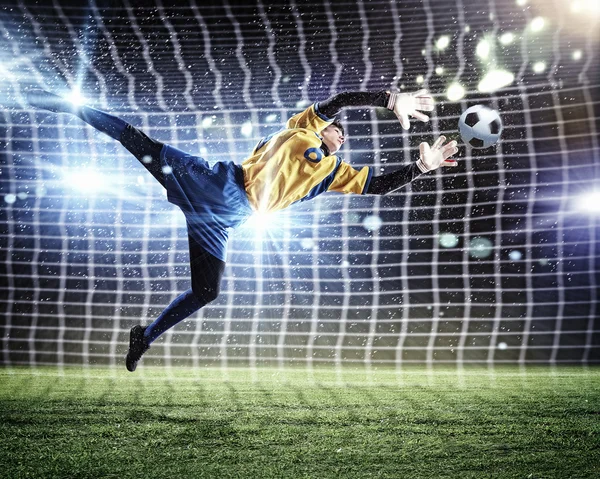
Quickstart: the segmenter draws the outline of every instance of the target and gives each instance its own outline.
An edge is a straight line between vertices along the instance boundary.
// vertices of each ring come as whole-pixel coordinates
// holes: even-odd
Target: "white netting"
[[[0,96],[4,106],[1,118],[0,232],[3,266],[0,276],[3,364],[121,364],[131,325],[151,320],[190,283],[184,215],[166,201],[162,188],[122,146],[72,117],[33,110],[25,104],[24,91],[34,85],[62,94],[79,88],[91,105],[125,118],[151,136],[212,161],[231,159],[241,162],[260,138],[278,129],[287,118],[312,103],[342,90],[431,89],[438,103],[431,122],[403,131],[394,116],[384,110],[344,110],[348,140],[340,155],[354,166],[373,165],[386,171],[415,159],[418,144],[442,134],[457,139],[457,119],[468,106],[482,102],[500,111],[505,127],[499,146],[484,151],[461,147],[458,168],[427,175],[389,196],[346,196],[329,194],[291,208],[265,221],[254,219],[233,234],[220,298],[155,342],[144,363],[219,365],[386,363],[598,362],[598,307],[599,259],[597,203],[585,196],[600,192],[600,152],[598,144],[598,12],[592,2],[531,2],[361,1],[325,3],[280,2],[206,7],[192,0],[188,6],[171,8],[159,1],[151,7],[95,2],[77,8],[57,1],[49,7],[30,2],[0,9]]]

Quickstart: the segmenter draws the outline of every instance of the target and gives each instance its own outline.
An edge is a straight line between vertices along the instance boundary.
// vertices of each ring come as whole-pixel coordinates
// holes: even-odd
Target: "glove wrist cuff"
[[[417,162],[416,161],[417,166],[421,172],[422,173],[426,173],[429,171],[430,171],[424,163],[421,157]]]
[[[389,94],[388,101],[386,106],[388,110],[394,110],[394,107],[398,93],[390,92]]]

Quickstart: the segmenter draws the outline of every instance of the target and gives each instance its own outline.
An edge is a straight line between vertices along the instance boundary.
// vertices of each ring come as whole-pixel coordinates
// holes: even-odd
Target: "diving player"
[[[117,140],[130,151],[167,191],[168,200],[179,207],[185,215],[188,233],[191,273],[191,286],[164,309],[157,319],[147,326],[136,325],[130,331],[129,349],[126,358],[126,366],[129,371],[135,371],[138,361],[160,335],[216,298],[225,267],[226,251],[229,230],[243,223],[254,211],[265,212],[277,211],[297,202],[309,200],[326,191],[360,194],[385,194],[397,189],[423,174],[441,167],[457,166],[452,157],[458,151],[456,141],[447,142],[442,135],[431,146],[425,142],[420,144],[420,154],[417,161],[385,175],[375,175],[373,167],[354,168],[336,155],[345,140],[344,128],[336,118],[342,108],[367,106],[387,108],[395,113],[404,129],[410,128],[409,116],[425,122],[429,119],[423,112],[433,111],[433,99],[424,89],[412,94],[382,91],[374,92],[344,92],[315,103],[289,119],[282,130],[261,140],[241,166],[231,161],[218,162],[212,167],[202,158],[194,156],[150,138],[141,131],[119,118],[88,106],[76,106],[56,95],[42,90],[32,90],[27,96],[30,105],[52,111],[74,114],[93,127]]]

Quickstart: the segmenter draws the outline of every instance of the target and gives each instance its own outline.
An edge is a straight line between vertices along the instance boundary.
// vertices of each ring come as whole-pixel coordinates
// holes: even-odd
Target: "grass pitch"
[[[0,369],[0,477],[139,478],[367,478],[371,477],[408,478],[600,478],[600,369],[558,368],[467,370],[344,371],[242,370],[169,370],[142,368],[134,374],[108,369]]]

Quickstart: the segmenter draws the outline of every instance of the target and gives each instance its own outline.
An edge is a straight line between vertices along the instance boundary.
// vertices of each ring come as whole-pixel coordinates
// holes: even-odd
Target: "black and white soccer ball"
[[[500,138],[503,126],[498,112],[483,105],[474,105],[465,110],[460,117],[459,122],[459,126],[460,134],[464,142],[469,144],[474,148],[487,148],[495,144]]]

